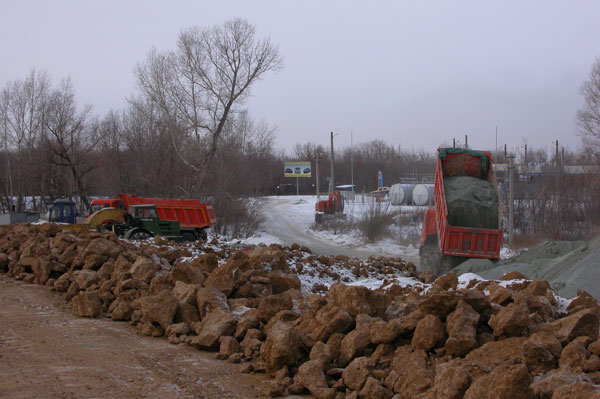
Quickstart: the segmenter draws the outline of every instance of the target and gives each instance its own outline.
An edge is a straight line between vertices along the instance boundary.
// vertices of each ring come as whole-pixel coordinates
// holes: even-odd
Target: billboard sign
[[[284,162],[284,177],[306,177],[311,178],[311,162],[297,161],[299,162]]]

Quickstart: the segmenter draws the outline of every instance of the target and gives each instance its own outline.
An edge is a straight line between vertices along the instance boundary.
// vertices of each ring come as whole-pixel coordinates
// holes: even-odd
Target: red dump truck
[[[153,205],[156,214],[155,218],[160,221],[175,221],[179,222],[179,229],[177,234],[183,236],[190,241],[197,239],[206,239],[207,236],[206,229],[212,226],[216,221],[214,211],[211,204],[204,203],[199,200],[191,199],[147,198],[129,194],[117,194],[116,199],[99,199],[91,201],[91,210],[97,210],[104,207],[108,207],[124,209],[129,215],[148,219],[148,215],[142,214],[142,212],[151,212],[153,216],[155,212],[139,206],[148,205]],[[136,213],[132,212],[131,206],[136,207]],[[126,214],[126,222],[128,217]]]
[[[496,180],[492,166],[492,156],[490,152],[456,148],[443,148],[438,150],[435,179],[434,196],[434,203],[435,207],[426,211],[421,238],[420,254],[422,270],[430,270],[437,275],[443,274],[469,258],[477,258],[498,259],[502,243],[502,221]],[[444,181],[458,176],[465,176],[486,181],[490,191],[496,198],[495,206],[484,211],[492,215],[491,219],[493,223],[489,223],[485,228],[468,226],[454,218],[454,223],[450,224]],[[483,212],[473,206],[472,213]]]

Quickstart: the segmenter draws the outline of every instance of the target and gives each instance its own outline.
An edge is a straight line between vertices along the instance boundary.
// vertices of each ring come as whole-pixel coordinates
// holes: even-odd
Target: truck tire
[[[144,229],[139,228],[135,228],[130,230],[125,234],[124,238],[129,239],[145,239],[153,237],[152,233]]]
[[[181,235],[183,241],[191,242],[195,242],[196,240],[197,239],[195,234],[190,232],[186,232]]]

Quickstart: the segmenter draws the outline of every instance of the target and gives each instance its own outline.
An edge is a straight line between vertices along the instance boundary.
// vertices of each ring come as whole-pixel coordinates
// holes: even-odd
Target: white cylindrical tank
[[[389,194],[390,202],[393,205],[402,205],[404,200],[404,191],[401,185],[399,184],[393,184],[390,188]]]
[[[429,205],[433,203],[434,188],[434,184],[417,184],[414,188],[412,197],[414,204],[420,206]]]
[[[412,205],[413,199],[413,192],[415,185],[413,184],[401,184],[404,193],[403,204],[408,205]]]

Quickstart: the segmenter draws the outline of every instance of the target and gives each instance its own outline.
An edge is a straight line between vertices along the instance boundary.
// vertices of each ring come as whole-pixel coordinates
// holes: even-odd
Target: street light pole
[[[333,138],[334,134],[335,133],[331,132],[331,154],[330,161],[331,175],[329,185],[329,192],[333,192],[335,187],[334,180],[334,159]]]

